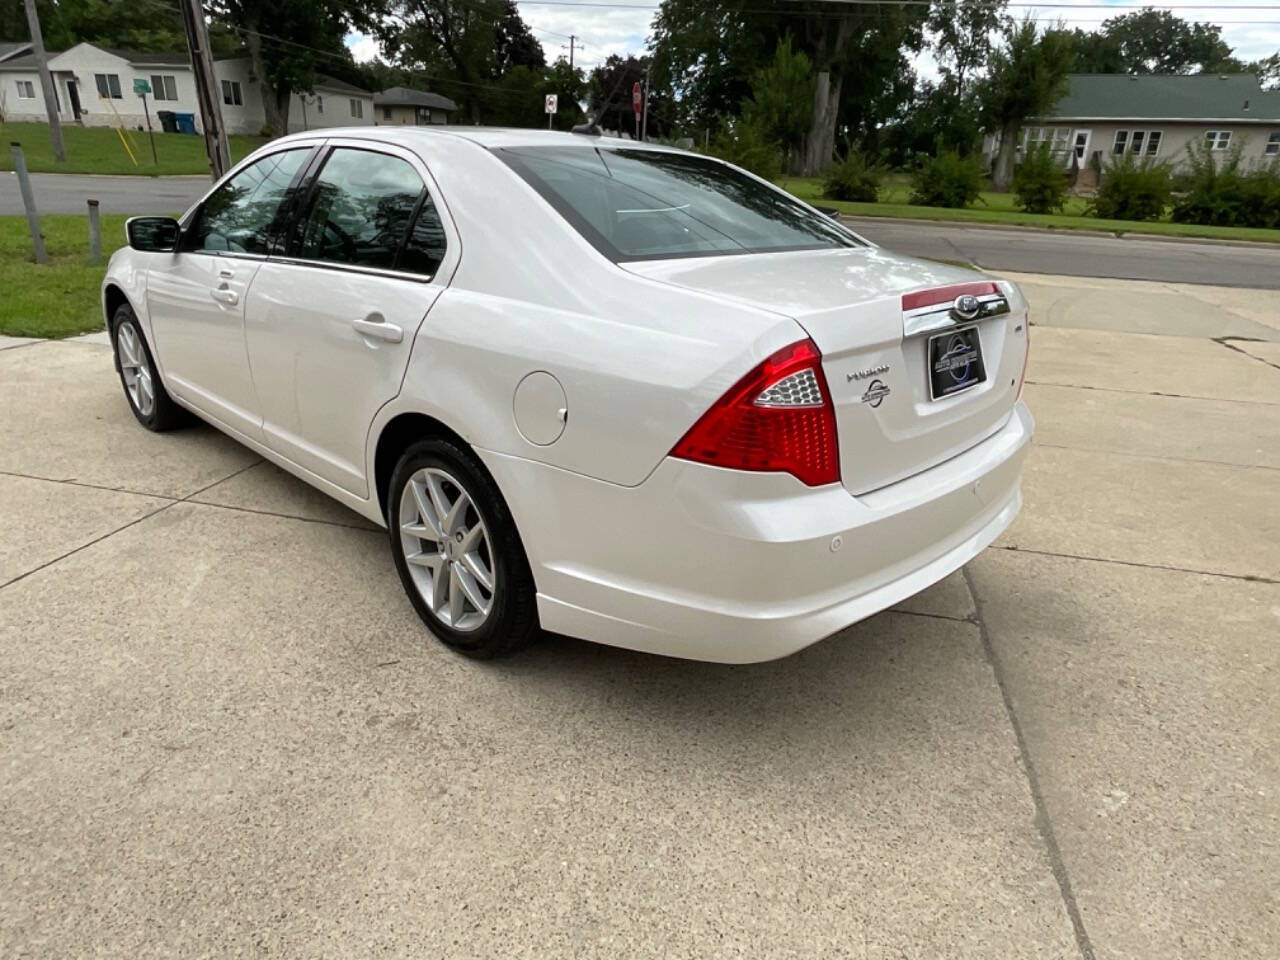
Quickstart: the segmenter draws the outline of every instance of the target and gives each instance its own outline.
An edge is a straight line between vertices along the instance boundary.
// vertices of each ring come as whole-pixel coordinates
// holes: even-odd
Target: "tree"
[[[187,44],[179,7],[155,7],[118,0],[38,0],[37,6],[46,49],[60,51],[85,41],[108,47],[149,51],[185,52]],[[30,39],[21,0],[0,3],[0,39],[22,41]]]
[[[1050,28],[1040,35],[1033,20],[1028,18],[1006,25],[1003,45],[992,53],[988,75],[977,89],[981,116],[987,128],[999,132],[999,150],[993,175],[995,190],[1008,190],[1011,181],[1020,126],[1025,118],[1044,113],[1066,93],[1068,74],[1074,62],[1071,34],[1061,28]]]
[[[378,0],[211,0],[209,6],[213,13],[241,37],[248,52],[254,77],[259,81],[267,126],[276,134],[287,133],[291,94],[312,91],[317,72],[355,73],[355,66],[343,39],[351,29],[370,29],[378,7]]]
[[[513,67],[521,66],[534,70],[542,70],[546,65],[545,55],[542,46],[522,19],[513,0],[507,0],[504,10],[494,29],[495,51],[494,73],[501,76]]]
[[[635,83],[644,83],[648,58],[640,58],[630,55],[625,58],[613,53],[600,65],[593,69],[589,79],[589,99],[591,115],[603,128],[633,133],[635,124],[632,103],[632,91]],[[650,111],[654,110],[656,105],[651,91]],[[651,133],[655,133],[652,113],[649,128]]]
[[[1252,62],[1246,67],[1246,71],[1256,75],[1262,88],[1267,90],[1280,89],[1280,51],[1268,57]]]
[[[1234,59],[1230,45],[1221,38],[1221,27],[1211,24],[1186,22],[1168,10],[1145,9],[1105,20],[1096,33],[1074,32],[1077,51],[1075,69],[1080,72],[1108,72],[1138,74],[1183,74],[1238,69],[1239,62]]]
[[[943,3],[931,8],[926,24],[928,29],[934,36],[933,43],[937,56],[942,88],[949,90],[960,101],[969,91],[969,85],[978,71],[987,63],[992,47],[992,35],[1000,28],[1007,0],[967,0],[956,4]]]
[[[811,65],[805,53],[792,50],[792,39],[788,36],[778,42],[773,61],[755,72],[751,95],[742,105],[742,118],[749,125],[762,133],[768,141],[781,146],[790,160],[802,147],[810,126],[813,95],[813,78]]]

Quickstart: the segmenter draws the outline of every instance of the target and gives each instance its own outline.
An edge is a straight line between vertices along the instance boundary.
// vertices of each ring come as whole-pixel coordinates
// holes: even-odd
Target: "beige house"
[[[146,101],[153,129],[162,130],[156,112],[162,110],[193,114],[197,130],[203,129],[187,53],[151,53],[103,48],[82,42],[66,51],[47,54],[60,121],[85,126],[125,126],[136,129],[146,125],[142,98],[134,92],[134,80],[146,80],[151,90]],[[333,78],[318,76],[311,94],[293,94],[289,117],[289,132],[335,126],[372,125],[374,112],[372,92]],[[216,59],[214,69],[224,122],[229,133],[259,134],[266,122],[260,86],[246,57]],[[11,122],[48,122],[36,60],[25,43],[20,50],[0,51],[0,117]]]
[[[1264,91],[1252,74],[1143,75],[1071,75],[1069,91],[1048,115],[1028,120],[1020,133],[1019,155],[1029,147],[1048,142],[1067,168],[1076,163],[1082,171],[1097,165],[1104,166],[1109,158],[1126,154],[1166,159],[1177,165],[1185,159],[1188,142],[1203,142],[1216,152],[1240,146],[1244,163],[1254,165],[1280,158],[1280,91]],[[987,147],[994,156],[997,143],[989,137]]]
[[[379,125],[427,125],[452,123],[457,110],[456,102],[439,94],[415,90],[404,87],[393,87],[375,94],[373,100],[375,111],[375,123]]]

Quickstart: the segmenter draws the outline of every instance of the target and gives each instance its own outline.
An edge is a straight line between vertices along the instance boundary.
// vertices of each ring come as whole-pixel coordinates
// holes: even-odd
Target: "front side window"
[[[311,152],[311,146],[271,154],[239,172],[210,195],[201,207],[183,242],[183,250],[196,251],[246,253],[265,255],[269,252],[270,240],[277,230],[279,217],[291,187]]]
[[[1265,154],[1271,156],[1280,155],[1280,131],[1275,131],[1270,134],[1264,150]]]
[[[224,104],[229,105],[243,105],[241,86],[240,81],[231,81],[223,79],[222,82],[222,89]]]
[[[1230,144],[1231,136],[1231,131],[1207,131],[1205,138],[1206,144],[1210,150],[1219,151],[1226,150]]]
[[[122,95],[119,77],[117,74],[100,74],[94,74],[99,97],[103,99],[122,99]]]
[[[705,157],[640,149],[572,146],[497,149],[493,152],[538,191],[574,228],[605,255],[616,261],[860,246],[858,240],[832,220],[807,209],[784,192],[724,164]]]
[[[34,99],[35,97],[33,81],[17,80],[18,97],[22,99]]]
[[[312,187],[301,221],[297,255],[304,259],[384,269],[395,269],[398,254],[424,187],[422,179],[407,161],[389,155],[351,148],[337,148],[330,155]]]
[[[154,99],[158,101],[165,100],[174,101],[178,100],[175,77],[171,75],[151,75],[150,80],[153,92]]]

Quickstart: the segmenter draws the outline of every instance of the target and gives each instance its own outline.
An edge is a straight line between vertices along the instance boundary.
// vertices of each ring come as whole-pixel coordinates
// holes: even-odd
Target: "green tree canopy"
[[[1221,36],[1221,27],[1212,24],[1187,22],[1169,11],[1147,8],[1105,20],[1096,32],[1073,31],[1072,37],[1076,53],[1073,69],[1078,73],[1181,74],[1240,69],[1240,63],[1232,56],[1232,48]]]

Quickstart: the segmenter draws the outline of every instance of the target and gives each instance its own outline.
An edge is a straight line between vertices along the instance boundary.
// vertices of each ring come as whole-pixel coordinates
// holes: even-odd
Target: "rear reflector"
[[[946,303],[951,303],[958,297],[964,295],[983,296],[1000,293],[999,287],[993,282],[971,282],[945,286],[902,295],[902,311],[909,311]]]
[[[811,487],[840,481],[834,408],[821,367],[821,354],[811,340],[802,340],[775,353],[742,378],[698,420],[670,453],[674,457],[732,469],[789,473]]]

